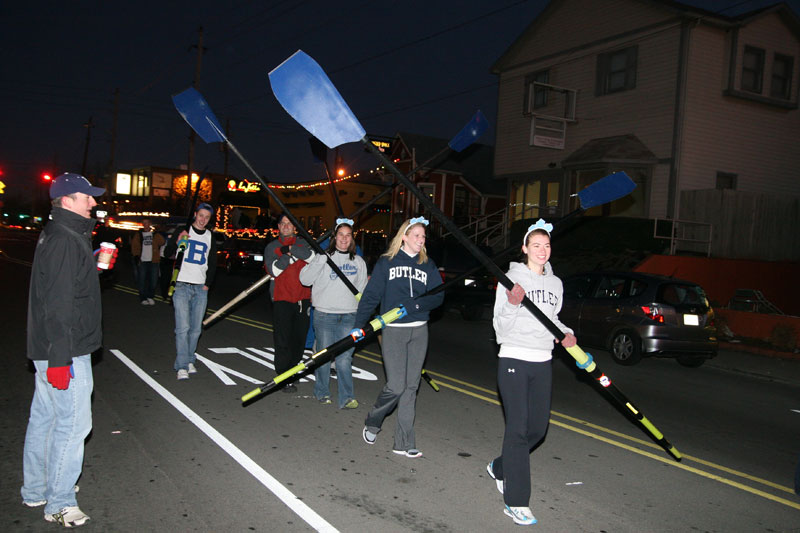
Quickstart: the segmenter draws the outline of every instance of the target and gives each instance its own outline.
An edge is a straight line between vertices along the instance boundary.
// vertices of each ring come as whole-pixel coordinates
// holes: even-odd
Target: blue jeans
[[[319,351],[348,336],[354,327],[356,313],[337,314],[325,313],[317,309],[314,313],[314,329],[316,337],[316,345]],[[351,348],[335,357],[338,386],[338,408],[343,408],[346,403],[354,398],[352,371],[352,358],[355,350]],[[314,394],[317,399],[330,396],[329,382],[330,378],[330,362],[326,362],[315,370],[315,377]]]
[[[158,282],[159,270],[159,264],[151,262],[140,262],[137,268],[138,272],[138,286],[140,301],[154,298],[156,286]]]
[[[206,311],[208,292],[203,285],[177,282],[172,298],[176,325],[175,330],[177,356],[174,365],[174,370],[184,369],[188,370],[188,365],[196,360],[195,353],[202,328],[202,322]]]
[[[73,358],[73,376],[66,390],[59,390],[48,383],[46,373],[49,363],[45,360],[35,362],[35,388],[25,440],[23,455],[23,470],[24,482],[21,492],[22,500],[30,503],[47,499],[44,512],[50,514],[58,512],[65,507],[78,505],[74,487],[81,473],[84,454],[84,441],[92,429],[91,397],[93,386],[93,379],[90,354]]]

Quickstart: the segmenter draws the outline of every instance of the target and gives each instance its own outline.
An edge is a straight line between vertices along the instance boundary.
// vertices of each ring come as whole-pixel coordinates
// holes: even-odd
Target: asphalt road
[[[273,376],[270,308],[263,293],[251,297],[233,315],[207,329],[200,341],[199,373],[178,383],[172,370],[174,347],[172,308],[161,300],[153,307],[141,307],[123,261],[114,286],[104,290],[104,349],[95,355],[94,429],[88,440],[78,503],[92,518],[85,531],[387,531],[503,531],[517,528],[502,512],[502,498],[484,468],[499,451],[504,423],[495,388],[495,348],[490,320],[466,322],[450,311],[431,324],[431,343],[426,368],[442,387],[439,393],[422,383],[417,404],[417,443],[425,457],[411,460],[391,453],[394,416],[388,419],[374,446],[362,442],[363,418],[384,381],[377,343],[366,344],[354,358],[358,410],[342,410],[318,404],[311,395],[312,383],[301,383],[297,394],[272,393],[243,408],[239,397]],[[563,355],[554,362],[553,412],[548,437],[532,455],[533,509],[540,531],[800,531],[800,499],[792,490],[800,445],[800,380],[765,378],[774,362],[764,357],[764,372],[744,372],[736,368],[737,354],[724,352],[711,364],[689,370],[670,360],[646,360],[634,367],[617,367],[604,352],[594,354],[601,368],[684,456],[678,464],[627,418]],[[7,362],[1,375],[0,460],[5,531],[49,531],[57,526],[43,522],[40,509],[23,508],[19,495],[22,447],[34,377],[25,357],[25,316],[32,238],[0,230],[0,293],[3,297],[0,345]],[[246,275],[228,277],[221,272],[208,306],[214,310],[257,278]]]

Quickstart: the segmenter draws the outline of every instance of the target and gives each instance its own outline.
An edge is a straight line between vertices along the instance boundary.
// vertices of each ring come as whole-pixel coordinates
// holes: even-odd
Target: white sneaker
[[[147,301],[148,301],[148,305],[152,306],[155,305],[155,300],[151,298],[148,298]]]
[[[501,479],[497,479],[493,471],[493,461],[487,465],[487,471],[491,478],[495,480],[498,491],[502,494],[504,493],[504,481]]]
[[[509,507],[507,504],[504,509],[504,513],[512,518],[515,523],[519,525],[531,525],[536,523],[537,521],[533,515],[531,509],[528,507]]]
[[[148,299],[141,300],[141,305],[145,306],[150,305]]]
[[[188,380],[189,378],[189,372],[185,369],[179,369],[177,372],[177,379],[180,380]]]
[[[58,513],[49,514],[45,513],[44,517],[47,522],[56,522],[67,528],[77,527],[83,525],[90,520],[90,517],[80,510],[78,506],[71,506],[61,509]]]
[[[190,374],[197,373],[197,370],[194,364],[193,363],[189,363],[188,366],[188,373]]]

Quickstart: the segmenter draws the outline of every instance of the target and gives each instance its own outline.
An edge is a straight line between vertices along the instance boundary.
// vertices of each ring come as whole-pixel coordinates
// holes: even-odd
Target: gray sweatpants
[[[416,448],[414,431],[415,403],[428,344],[428,323],[414,327],[385,327],[382,336],[382,348],[383,360],[387,381],[365,421],[366,427],[373,433],[379,432],[385,418],[397,407],[397,416],[393,449],[405,451]]]

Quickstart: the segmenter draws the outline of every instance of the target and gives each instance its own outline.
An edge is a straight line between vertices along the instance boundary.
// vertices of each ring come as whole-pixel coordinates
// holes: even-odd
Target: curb
[[[765,347],[750,345],[739,342],[729,342],[719,341],[719,349],[724,350],[742,352],[776,358],[785,359],[790,359],[800,361],[800,353],[794,352],[782,351]]]

